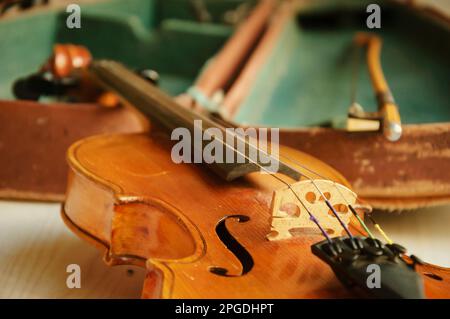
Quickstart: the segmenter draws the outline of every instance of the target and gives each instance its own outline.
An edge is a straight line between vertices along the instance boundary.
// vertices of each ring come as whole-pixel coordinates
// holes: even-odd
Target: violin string
[[[388,244],[392,244],[393,242],[387,235],[383,230],[381,227],[375,220],[372,216],[372,214],[368,214],[368,218],[370,219],[373,224],[375,228],[381,234]]]
[[[337,212],[321,190],[314,181],[314,180],[296,169],[293,169],[311,181],[314,186],[323,198],[326,205],[332,212],[335,217],[336,217],[338,221],[341,226],[352,240],[354,237],[348,228],[339,216]],[[311,220],[316,223],[316,224],[329,242],[330,240],[328,235],[320,225],[315,217],[306,206],[300,199],[297,193],[292,189],[291,184],[284,181],[282,182],[287,185],[301,204],[307,211],[309,215]],[[261,165],[255,161],[254,163],[261,168],[266,170],[270,175],[280,180],[277,176],[270,172]],[[241,136],[233,132],[232,135],[239,139],[245,143],[249,143]],[[266,151],[258,147],[258,151],[262,152],[267,156],[272,157],[272,155]],[[215,124],[223,129],[225,129],[221,124],[217,123]],[[247,156],[238,151],[243,156],[250,160]],[[309,171],[315,172],[308,168]],[[252,137],[246,136],[250,139]],[[285,155],[284,158],[288,158]],[[324,178],[328,181],[329,179]],[[299,163],[296,161],[292,161],[295,162]],[[303,167],[303,165],[299,165]]]
[[[266,168],[261,165],[255,161],[254,160],[254,164],[255,164],[260,168],[266,171],[268,174],[282,183],[290,190],[299,202],[305,209],[307,212],[309,216],[311,221],[315,223],[315,224],[329,243],[333,243],[332,242],[330,237],[323,227],[322,227],[317,219],[307,206],[300,198],[300,197],[294,189],[293,189],[291,184],[285,181],[281,178],[277,176]],[[236,152],[243,156],[247,159],[251,161],[249,157],[238,150],[234,149]],[[237,133],[236,136],[238,136]]]
[[[301,200],[299,195],[297,193],[292,187],[292,185],[273,173],[266,168],[261,165],[256,161],[253,161],[255,165],[256,165],[261,169],[265,171],[272,177],[276,179],[288,187],[288,188],[293,194],[302,206],[304,207],[308,214],[311,221],[315,223],[315,224],[319,229],[322,234],[331,245],[332,241],[330,237],[323,227],[320,224],[318,220],[303,201]],[[243,156],[250,161],[252,161],[249,157],[241,152],[235,148],[234,147],[234,151]],[[235,136],[238,137],[237,133]]]
[[[347,205],[352,213],[357,219],[358,221],[367,232],[371,238],[375,238],[363,221],[358,215],[352,206],[350,205],[337,186],[335,181],[332,181],[329,179],[309,168],[297,161],[285,155],[280,155],[280,157],[287,159],[292,162],[310,172],[324,179],[333,183],[333,185],[347,204]],[[314,181],[313,179],[303,172],[298,172],[302,175],[311,181],[314,186],[320,194],[328,208],[329,208],[349,237],[353,239],[354,237],[348,228],[339,216],[337,212],[323,193]],[[261,151],[267,155],[271,155],[262,149],[257,148]]]
[[[233,147],[233,150],[238,154],[242,156],[256,165],[261,169],[265,171],[272,177],[276,179],[288,187],[288,188],[307,212],[311,221],[317,226],[322,234],[331,245],[332,241],[329,235],[321,225],[316,217],[302,200],[295,190],[293,189],[291,184],[285,181],[281,178],[277,176],[272,172],[258,163],[257,160],[253,160],[248,156],[244,154],[237,149]],[[232,132],[233,136],[243,141],[248,144],[246,140],[238,134]],[[268,157],[272,155],[258,147],[258,151],[264,152]],[[223,129],[225,129],[221,124],[216,123],[217,126]],[[295,169],[293,169],[303,176],[305,175]],[[342,222],[341,225],[345,226]],[[226,144],[223,140],[224,144]]]
[[[358,220],[363,227],[368,230],[367,226],[364,223],[359,217],[358,215],[352,206],[347,200],[338,187],[336,182],[331,180],[319,173],[307,167],[298,161],[290,157],[285,155],[280,156],[294,163],[304,169],[312,173],[325,180],[332,182],[334,187],[338,192],[341,197],[346,203],[350,210],[356,214]],[[312,180],[312,178],[303,173],[304,176]],[[357,199],[357,195],[354,195],[356,200]],[[370,233],[370,231],[367,232]]]
[[[331,243],[331,239],[327,233],[320,224],[318,220],[303,201],[300,198],[296,191],[292,188],[291,184],[285,181],[266,168],[259,164],[257,159],[253,161],[248,155],[244,154],[237,149],[233,146],[233,150],[248,160],[256,165],[261,169],[267,172],[271,176],[281,182],[288,187],[288,189],[292,192],[299,202],[305,209],[310,216],[310,220],[314,222],[327,240],[327,241]],[[188,117],[184,110],[189,111],[180,106],[180,108],[172,108],[170,112],[173,112],[175,116],[187,121],[191,121],[193,118]],[[224,126],[211,119],[209,119],[200,114],[190,111],[194,113],[199,120],[208,120],[214,123],[215,126],[225,132],[227,132]],[[255,147],[248,142],[239,134],[234,132],[230,132],[237,140],[241,140],[249,147]],[[329,207],[340,221],[340,223],[344,228],[350,237],[353,237],[349,231],[342,222],[334,209],[330,203],[328,202]],[[273,158],[273,156],[260,148],[261,147],[256,147],[256,150],[264,152],[268,156]],[[229,147],[231,146],[222,139],[222,144]],[[291,169],[302,175],[298,170],[291,167]],[[130,86],[130,88],[136,90],[135,86]],[[99,77],[98,69],[96,73],[94,67],[94,71]],[[212,137],[215,139],[218,137],[214,136]],[[114,70],[114,65],[112,67]],[[317,189],[321,192],[319,188]],[[327,201],[325,197],[323,198]]]
[[[300,198],[296,192],[292,187],[291,184],[283,180],[258,163],[256,159],[256,161],[251,160],[249,157],[233,147],[233,150],[248,160],[256,165],[261,169],[265,171],[273,177],[281,182],[288,187],[291,192],[292,192],[299,202],[305,209],[310,216],[310,220],[314,222],[327,240],[327,241],[331,243],[331,239],[327,233],[320,224],[318,220],[303,201]],[[348,228],[339,216],[335,209],[314,181],[313,179],[297,170],[292,168],[303,176],[310,180],[321,195],[324,200],[325,204],[329,208],[349,237],[353,239],[354,237]],[[301,164],[297,161],[291,159],[291,161],[313,173],[321,177],[321,175],[309,168]],[[243,142],[249,144],[240,134],[236,134],[235,132],[231,132],[234,137]],[[258,147],[257,146],[257,150],[264,153],[266,156],[273,157],[268,152]],[[219,129],[220,128],[225,131],[225,127],[219,123],[213,121]],[[183,118],[184,114],[177,113]],[[280,155],[283,157],[289,159],[287,156]],[[329,180],[327,177],[323,179]],[[362,222],[362,220],[358,218],[359,221]],[[221,141],[227,145],[223,140]],[[367,226],[363,228],[368,229]]]
[[[260,168],[264,170],[268,173],[273,177],[280,181],[287,186],[307,212],[310,216],[310,220],[314,222],[327,240],[327,241],[331,243],[331,239],[327,233],[320,224],[316,217],[312,213],[310,210],[300,198],[296,192],[291,185],[277,176],[261,165],[257,161],[253,161],[247,156],[235,148],[233,147],[234,151],[243,156],[247,159],[255,164]],[[302,173],[296,169],[292,168],[303,176],[310,180],[321,195],[324,201],[327,206],[332,212],[339,222],[349,237],[353,239],[354,237],[348,228],[339,216],[334,208],[324,194],[316,184],[313,179]],[[250,144],[243,137],[236,133],[232,132],[233,136],[245,143]],[[272,157],[272,155],[266,151],[258,147],[257,146],[257,150],[264,153],[267,156]],[[225,129],[223,126],[215,122],[218,127]],[[314,172],[312,169],[307,169],[309,170]]]
[[[369,236],[370,238],[375,239],[375,237],[367,226],[364,222],[360,217],[356,211],[352,206],[353,205],[348,204],[348,206],[350,210],[353,215],[358,221],[361,226],[362,226]]]
[[[331,243],[331,239],[327,233],[320,224],[316,217],[312,213],[310,210],[300,198],[296,192],[291,186],[291,185],[277,176],[255,161],[254,162],[257,166],[264,170],[272,176],[286,185],[309,214],[310,220],[314,222],[327,240],[327,241]],[[326,205],[331,210],[333,214],[337,219],[349,237],[353,239],[354,237],[348,228],[339,216],[334,208],[321,190],[314,181],[314,180],[309,177],[296,169],[293,169],[311,181],[314,186],[323,198]],[[249,143],[241,136],[233,132],[233,136],[242,141]],[[263,152],[267,156],[272,156],[271,154],[264,150],[258,147],[258,151]],[[251,161],[251,159],[247,156],[241,152],[234,148],[235,151],[246,158]],[[218,126],[224,129],[224,127],[217,123]]]
[[[337,186],[335,181],[331,181],[338,192],[347,204],[348,207],[352,213],[371,238],[376,238],[373,234],[369,229],[365,223],[359,216],[356,211],[343,195],[338,186]],[[375,228],[382,236],[388,244],[392,244],[394,242],[390,238],[382,228],[376,221],[373,217],[371,213],[366,215],[368,216]],[[330,180],[319,173],[309,168],[298,161],[288,156],[284,155],[280,155],[280,156],[292,162],[306,170],[318,176],[323,179],[330,181]],[[308,179],[310,179],[314,183],[312,178],[304,173],[300,173]],[[321,191],[318,189],[324,199],[326,199]],[[357,198],[356,194],[354,198]]]
[[[353,239],[354,237],[348,228],[339,216],[336,210],[335,209],[321,190],[314,181],[314,180],[307,175],[295,169],[297,171],[303,176],[310,180],[322,197],[327,207],[331,210],[333,214],[337,219],[342,228],[343,228],[349,237],[349,238]],[[281,155],[281,157],[283,157],[289,160],[306,169],[311,172],[320,176],[321,175],[317,173],[313,170],[305,166],[300,164],[299,162],[295,160],[289,159],[289,157]],[[268,152],[260,148],[257,149],[262,152],[267,156],[272,156]],[[240,135],[236,134],[235,134],[237,138],[241,138],[241,140],[243,139]],[[256,163],[258,166],[262,168],[262,166]],[[298,200],[299,198],[296,193],[295,196],[296,196]],[[302,205],[306,208],[304,204],[301,202]],[[325,179],[329,181],[329,179],[325,178],[323,179]],[[333,180],[333,184],[335,185],[335,183]],[[361,219],[357,219],[362,222]],[[345,197],[342,196],[344,199],[345,201]],[[244,142],[246,142],[245,139]],[[319,228],[321,228],[320,225]],[[310,216],[311,218],[311,213]]]
[[[327,241],[331,243],[331,239],[327,233],[320,224],[318,220],[310,210],[300,198],[296,192],[289,183],[283,180],[277,176],[261,165],[257,161],[253,161],[258,167],[264,170],[268,173],[273,177],[280,181],[287,186],[307,212],[310,216],[310,220],[314,222],[327,240]],[[320,189],[313,180],[306,175],[300,172],[296,169],[293,169],[310,180],[321,195],[329,209],[333,212],[334,215],[338,220],[340,224],[346,232],[349,237],[353,239],[354,237],[348,228],[342,220],[338,215],[335,209]],[[247,143],[249,143],[241,136],[233,132],[233,136]],[[234,148],[234,150],[247,159],[252,161],[250,158],[241,152]],[[258,151],[263,152],[267,156],[273,156],[266,151],[258,147]],[[218,126],[224,129],[224,127],[217,123]]]
[[[352,104],[356,103],[357,92],[358,88],[358,81],[360,70],[361,51],[359,46],[355,45],[353,47],[353,55],[354,61],[352,70],[351,91],[351,102]]]
[[[281,178],[277,176],[272,172],[258,163],[257,160],[253,160],[248,156],[237,149],[238,148],[232,147],[235,152],[256,165],[261,169],[268,173],[272,177],[276,179],[285,185],[293,194],[299,202],[304,208],[307,212],[309,216],[311,221],[317,226],[322,234],[326,239],[330,243],[332,243],[331,238],[322,226],[321,226],[319,221],[307,206],[301,199],[297,192],[293,189],[291,184],[285,181]],[[235,137],[239,140],[243,141],[245,143],[249,144],[243,137],[238,134],[234,132],[229,132]],[[217,125],[215,126],[225,131],[225,127],[215,121],[212,121]],[[268,156],[272,156],[272,155],[258,147],[258,151],[264,152]],[[182,118],[186,119],[182,113],[176,112],[176,110],[172,110],[176,113]],[[291,168],[299,173],[303,176],[303,174],[296,169]],[[229,145],[223,141],[222,141],[224,145]]]
[[[333,206],[331,204],[324,194],[316,184],[311,178],[307,177],[318,191],[321,195],[325,203],[332,212],[349,237],[352,239],[354,238],[352,234],[348,228],[342,220],[337,213],[337,212]]]

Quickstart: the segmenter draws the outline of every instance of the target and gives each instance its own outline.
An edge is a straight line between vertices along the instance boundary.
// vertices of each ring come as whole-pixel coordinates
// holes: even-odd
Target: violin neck
[[[151,119],[155,120],[170,132],[178,128],[187,128],[192,136],[200,133],[202,137],[209,134],[208,129],[220,130],[222,138],[217,135],[212,136],[208,141],[202,138],[200,144],[193,142],[194,159],[199,153],[201,156],[204,148],[213,138],[215,143],[220,143],[224,154],[231,152],[235,160],[239,156],[244,157],[243,161],[234,160],[209,163],[208,165],[213,171],[226,180],[232,180],[249,173],[261,171],[262,167],[267,166],[267,157],[276,162],[279,172],[296,180],[300,179],[300,173],[269,154],[265,153],[266,157],[263,164],[260,157],[250,159],[247,155],[251,149],[259,151],[258,146],[235,134],[229,138],[231,133],[210,118],[179,105],[169,96],[144,79],[117,62],[106,60],[99,60],[92,63],[90,70],[104,86],[114,92],[134,106]],[[244,143],[245,153],[236,149],[237,140]]]

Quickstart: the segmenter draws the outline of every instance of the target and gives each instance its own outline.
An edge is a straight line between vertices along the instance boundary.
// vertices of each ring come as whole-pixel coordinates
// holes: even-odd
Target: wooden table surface
[[[138,298],[145,273],[141,268],[127,266],[107,267],[103,262],[101,253],[74,235],[64,224],[59,214],[60,204],[54,203],[43,203],[0,201],[0,298]],[[407,246],[409,250],[427,261],[450,267],[450,206],[400,213],[379,213],[375,216],[395,241]],[[81,289],[67,289],[66,281],[68,274],[65,267],[70,264],[79,264],[81,269]]]

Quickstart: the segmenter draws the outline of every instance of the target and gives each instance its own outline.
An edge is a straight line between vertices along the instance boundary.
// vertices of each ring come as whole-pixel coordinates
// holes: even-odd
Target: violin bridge
[[[275,240],[288,239],[293,237],[320,234],[318,227],[310,218],[308,210],[315,216],[319,223],[329,235],[341,235],[343,229],[338,220],[326,204],[321,192],[325,196],[335,209],[344,224],[347,225],[350,221],[352,214],[347,205],[354,205],[356,200],[356,194],[346,187],[334,182],[326,180],[314,180],[314,184],[311,180],[304,180],[291,185],[291,189],[288,187],[274,191],[271,207],[271,230],[267,237],[270,240]],[[321,193],[317,190],[320,189]]]

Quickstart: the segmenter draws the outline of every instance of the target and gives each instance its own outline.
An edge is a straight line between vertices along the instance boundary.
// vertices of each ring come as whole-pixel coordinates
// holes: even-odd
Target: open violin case
[[[450,63],[450,19],[444,14],[431,8],[391,1],[376,2],[381,4],[381,29],[368,29],[366,7],[374,1],[293,1],[281,3],[269,18],[257,44],[247,54],[244,67],[222,90],[222,98],[217,102],[212,98],[220,94],[214,92],[197,100],[227,121],[242,126],[280,127],[280,143],[302,150],[330,164],[347,177],[358,193],[375,207],[391,210],[413,208],[450,202],[450,94],[449,85]],[[388,141],[381,132],[350,132],[334,127],[346,118],[351,101],[352,78],[354,56],[351,49],[352,40],[358,31],[377,33],[382,40],[381,64],[399,110],[403,125],[403,134],[397,142]],[[371,111],[376,111],[376,99],[365,63],[361,63],[356,100]],[[222,52],[221,63],[227,65],[226,52]]]
[[[0,179],[0,197],[48,200],[63,200],[67,167],[65,163],[65,149],[74,141],[88,135],[111,132],[133,132],[146,130],[149,123],[131,109],[105,109],[95,104],[84,105],[43,100],[32,102],[12,101],[11,85],[20,77],[36,71],[49,56],[55,43],[71,43],[85,45],[96,59],[105,58],[117,60],[134,69],[149,68],[159,72],[159,87],[173,96],[191,96],[202,108],[220,116],[233,125],[280,127],[280,143],[297,148],[330,164],[348,178],[357,192],[373,206],[388,209],[405,209],[450,202],[450,173],[448,169],[450,142],[448,77],[450,42],[449,20],[441,12],[390,1],[382,3],[382,29],[374,31],[383,39],[382,60],[383,69],[400,110],[404,132],[399,141],[389,142],[378,132],[346,132],[332,126],[345,117],[350,101],[352,60],[348,48],[356,31],[367,30],[365,25],[367,1],[265,1],[266,8],[259,11],[259,21],[250,25],[253,35],[248,42],[238,42],[241,52],[229,54],[224,45],[231,36],[246,33],[244,18],[257,1],[218,0],[196,1],[175,0],[153,1],[136,0],[128,1],[109,0],[89,2],[82,6],[82,29],[68,29],[65,24],[66,14],[63,7],[44,7],[0,18],[0,37],[3,59],[9,62],[0,65],[0,144],[2,148]],[[361,72],[358,84],[357,100],[367,109],[375,108],[376,102],[367,73]],[[210,73],[209,84],[220,79],[216,88],[201,98],[192,92],[205,73]],[[103,125],[99,118],[113,117]]]
[[[149,122],[131,107],[105,108],[93,103],[77,103],[63,99],[45,96],[36,101],[15,100],[13,93],[13,84],[19,79],[37,71],[52,53],[53,46],[57,43],[72,43],[86,46],[95,58],[106,58],[120,61],[133,69],[154,69],[160,74],[158,84],[161,89],[175,96],[187,90],[208,58],[218,51],[234,30],[234,26],[255,1],[227,0],[204,1],[208,11],[200,4],[184,0],[133,0],[127,1],[113,0],[81,1],[81,29],[69,29],[66,25],[66,2],[52,1],[46,5],[41,5],[22,11],[12,8],[0,17],[0,37],[2,62],[0,69],[0,197],[7,198],[60,201],[64,199],[67,173],[66,150],[73,142],[90,135],[119,132],[135,132],[147,130]]]

